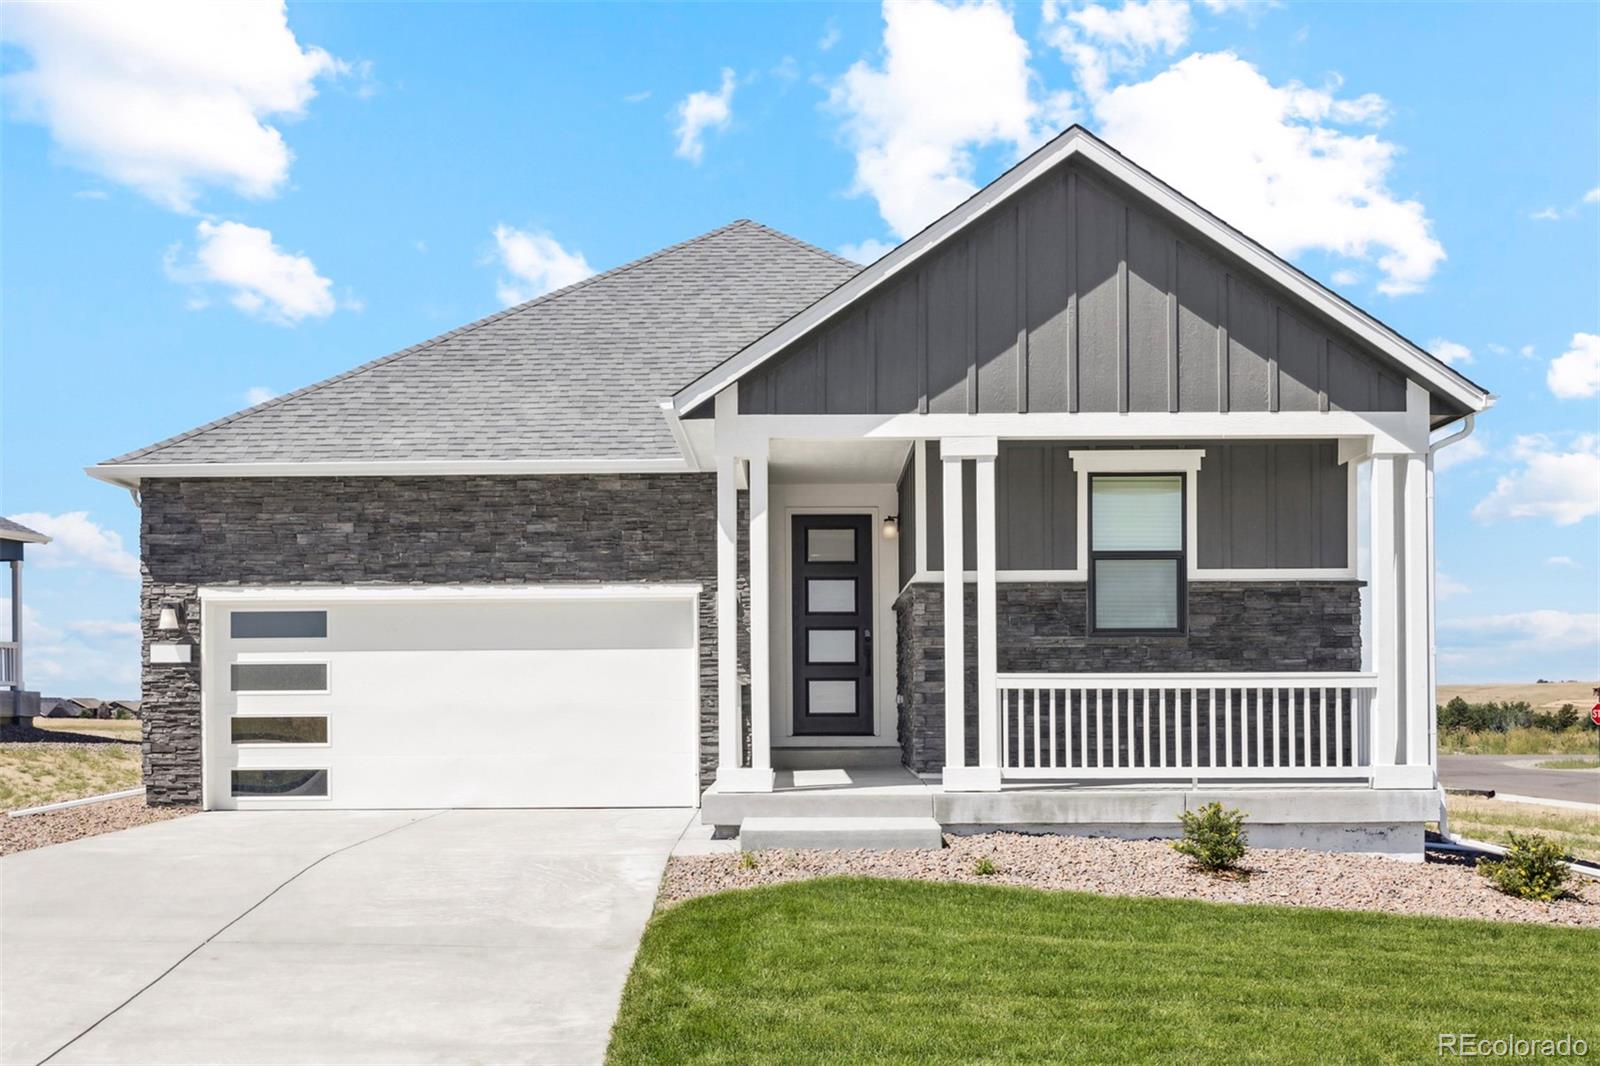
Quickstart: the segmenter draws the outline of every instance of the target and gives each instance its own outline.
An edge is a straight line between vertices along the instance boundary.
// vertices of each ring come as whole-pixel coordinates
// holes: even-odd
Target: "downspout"
[[[1427,555],[1427,594],[1429,643],[1428,652],[1428,712],[1429,716],[1428,739],[1431,764],[1438,782],[1438,740],[1436,678],[1437,631],[1436,624],[1435,469],[1435,454],[1444,448],[1467,438],[1474,431],[1475,413],[1467,413],[1460,430],[1429,444],[1426,460],[1426,498],[1425,511]],[[1448,835],[1447,812],[1441,787],[1438,824],[1441,835]]]

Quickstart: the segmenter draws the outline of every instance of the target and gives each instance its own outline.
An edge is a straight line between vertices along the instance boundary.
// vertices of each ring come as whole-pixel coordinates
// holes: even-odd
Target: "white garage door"
[[[210,808],[360,808],[694,806],[698,795],[698,680],[695,587],[400,591],[346,589],[322,592],[203,589],[206,791]]]

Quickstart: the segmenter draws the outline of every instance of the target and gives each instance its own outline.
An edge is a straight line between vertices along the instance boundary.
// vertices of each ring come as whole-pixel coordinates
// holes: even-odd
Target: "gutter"
[[[1428,740],[1430,763],[1435,769],[1435,781],[1438,781],[1438,741],[1436,675],[1437,642],[1436,593],[1437,573],[1435,531],[1435,453],[1470,436],[1475,427],[1475,413],[1467,413],[1460,429],[1428,445],[1426,456],[1425,520],[1428,552],[1427,589],[1429,646],[1428,651]],[[1447,813],[1443,791],[1439,790],[1439,826],[1441,835],[1448,836]]]
[[[700,471],[702,468],[687,434],[673,399],[671,397],[658,401],[658,406],[661,411],[675,442],[681,453],[689,471]]]

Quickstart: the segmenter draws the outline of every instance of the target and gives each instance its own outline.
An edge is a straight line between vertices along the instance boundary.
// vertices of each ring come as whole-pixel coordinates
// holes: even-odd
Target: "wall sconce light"
[[[884,519],[882,527],[882,535],[885,540],[896,540],[899,532],[898,515],[890,515]]]
[[[176,632],[181,630],[180,609],[177,604],[167,604],[161,608],[156,627],[159,632]]]

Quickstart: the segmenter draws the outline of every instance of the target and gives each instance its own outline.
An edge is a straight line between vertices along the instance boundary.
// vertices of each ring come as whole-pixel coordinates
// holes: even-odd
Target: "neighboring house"
[[[1488,393],[1168,187],[1080,128],[1073,127],[868,269],[742,220],[317,384],[90,469],[141,499],[147,794],[152,802],[226,808],[701,805],[703,821],[732,828],[755,816],[919,815],[953,829],[1000,824],[1154,834],[1174,832],[1180,810],[1215,797],[1248,808],[1256,841],[1420,854],[1423,822],[1439,815],[1433,740],[1431,434],[1489,407]],[[1371,574],[1358,574],[1357,541],[1370,542]]]
[[[136,700],[115,699],[106,701],[103,708],[106,713],[105,717],[116,718],[131,718],[136,719],[140,717],[140,701]]]
[[[9,608],[9,639],[0,643],[0,698],[0,723],[26,723],[38,714],[39,693],[26,690],[23,665],[24,605],[22,594],[22,569],[26,544],[49,544],[51,537],[4,518],[0,518],[0,561],[8,562],[10,571]]]

